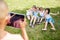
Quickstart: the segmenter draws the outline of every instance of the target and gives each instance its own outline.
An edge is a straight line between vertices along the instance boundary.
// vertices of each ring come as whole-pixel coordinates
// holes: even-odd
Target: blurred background
[[[30,27],[29,28],[29,24],[26,28],[27,32],[27,33],[29,37],[29,40],[60,40],[60,4],[60,0],[5,0],[7,3],[9,8],[9,12],[14,12],[22,14],[22,13],[25,14],[26,14],[26,10],[30,8],[34,5],[38,6],[37,7],[50,8],[51,9],[51,13],[55,14],[59,13],[58,15],[52,15],[55,21],[55,23],[56,31],[54,31],[50,30],[50,24],[47,31],[44,31],[40,30],[44,27],[44,23],[40,24],[41,25],[36,25],[36,27],[34,29]],[[6,30],[9,32],[15,34],[19,34],[20,33],[21,35],[21,30],[19,29],[8,26],[7,25]],[[29,21],[27,19],[28,25],[29,23]]]

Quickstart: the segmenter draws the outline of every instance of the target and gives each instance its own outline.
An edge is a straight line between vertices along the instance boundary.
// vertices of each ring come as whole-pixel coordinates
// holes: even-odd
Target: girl
[[[47,8],[45,10],[45,17],[46,21],[45,24],[45,28],[41,30],[47,30],[47,26],[49,22],[50,23],[52,27],[52,28],[50,29],[55,30],[54,24],[54,20],[53,19],[50,15],[50,10],[51,9]]]

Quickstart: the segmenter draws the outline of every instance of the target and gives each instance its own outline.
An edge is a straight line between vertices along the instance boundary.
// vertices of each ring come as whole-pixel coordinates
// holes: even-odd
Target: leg
[[[30,23],[30,25],[31,27],[34,17],[32,17]]]
[[[41,23],[44,18],[42,17],[40,21]]]
[[[31,14],[30,16],[30,20],[31,20],[33,16]]]
[[[22,30],[22,36],[24,40],[29,40],[27,34],[26,29],[25,28],[27,24],[26,19],[24,19],[24,22],[20,21],[19,21],[21,32]]]
[[[27,16],[27,19],[30,20],[30,16]]]
[[[47,30],[47,28],[48,22],[45,22],[45,28],[41,30]]]
[[[50,22],[50,23],[52,27],[51,29],[55,30],[55,28],[52,22]]]
[[[34,17],[32,28],[34,28],[34,26],[36,22],[36,17]]]
[[[37,18],[37,24],[40,24],[40,19],[42,18],[38,17]]]
[[[38,18],[37,22],[39,23],[40,19],[38,16],[37,20]]]
[[[37,18],[35,16],[34,19],[33,25],[35,25],[36,21]]]

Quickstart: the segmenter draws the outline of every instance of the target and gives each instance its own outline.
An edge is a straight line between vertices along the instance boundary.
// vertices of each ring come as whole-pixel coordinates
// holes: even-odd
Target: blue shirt
[[[33,16],[39,17],[38,16],[38,11],[34,12],[33,11]]]

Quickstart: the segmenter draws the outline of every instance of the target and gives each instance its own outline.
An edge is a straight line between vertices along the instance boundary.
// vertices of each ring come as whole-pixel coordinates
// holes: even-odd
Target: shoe
[[[53,30],[57,30],[55,28],[51,28]]]
[[[40,24],[42,23],[37,23]]]
[[[41,29],[44,30],[48,30],[46,29]]]
[[[39,21],[37,24],[41,24]]]
[[[29,25],[32,26],[32,24]]]
[[[32,28],[34,28],[34,25],[32,25]]]

